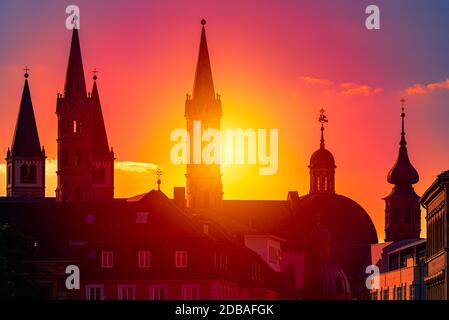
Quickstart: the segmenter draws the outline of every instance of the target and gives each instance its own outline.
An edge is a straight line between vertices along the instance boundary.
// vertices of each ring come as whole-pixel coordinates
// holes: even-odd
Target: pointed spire
[[[404,110],[405,100],[403,97],[400,101],[402,105],[402,113],[401,111],[402,124],[401,139],[400,144],[401,146],[405,146],[407,143],[405,139],[405,112]]]
[[[400,101],[402,106],[401,119],[402,128],[401,133],[400,147],[398,157],[396,163],[390,171],[387,178],[388,182],[395,185],[407,186],[411,186],[419,181],[419,174],[413,166],[410,161],[408,155],[407,146],[406,148],[407,143],[405,137],[405,99],[402,98]]]
[[[29,74],[28,73],[29,70],[26,66],[24,75],[25,81],[16,126],[11,150],[10,154],[18,156],[41,156],[42,154],[33,108],[29,86],[28,81]]]
[[[202,26],[201,36],[198,59],[197,64],[194,83],[193,94],[193,99],[202,102],[207,102],[215,100],[215,94],[213,81],[210,61],[207,42],[205,28],[206,20],[202,18],[201,22]]]
[[[67,71],[64,91],[66,99],[74,100],[86,98],[87,94],[83,66],[79,37],[77,28],[73,28],[72,38]]]
[[[93,128],[92,134],[93,138],[92,143],[92,153],[93,159],[109,159],[111,155],[108,142],[106,130],[102,113],[102,110],[99,95],[96,80],[98,79],[97,75],[98,71],[94,68],[93,75],[93,79],[94,81],[91,96],[92,107],[93,113]]]

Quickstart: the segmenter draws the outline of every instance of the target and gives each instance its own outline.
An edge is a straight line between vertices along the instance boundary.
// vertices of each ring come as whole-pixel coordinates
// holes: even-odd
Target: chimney
[[[186,208],[185,189],[185,187],[174,187],[174,202],[177,207],[183,210]]]

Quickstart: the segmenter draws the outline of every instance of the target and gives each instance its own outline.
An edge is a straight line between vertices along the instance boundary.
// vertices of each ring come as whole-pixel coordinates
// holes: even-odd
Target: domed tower
[[[402,99],[402,111],[401,115],[402,121],[402,128],[399,152],[396,162],[388,174],[387,179],[389,183],[394,185],[392,192],[384,199],[386,203],[385,214],[385,230],[386,236],[385,241],[397,241],[412,238],[419,238],[421,229],[421,214],[419,202],[419,197],[415,192],[413,187],[419,180],[418,171],[414,168],[409,159],[406,145],[404,120],[405,120],[404,104],[406,100]]]
[[[320,113],[319,121],[321,124],[321,135],[320,148],[311,155],[309,168],[310,170],[310,193],[335,193],[335,160],[331,152],[325,148],[324,137],[324,123],[329,122],[325,114],[325,110],[321,108]]]

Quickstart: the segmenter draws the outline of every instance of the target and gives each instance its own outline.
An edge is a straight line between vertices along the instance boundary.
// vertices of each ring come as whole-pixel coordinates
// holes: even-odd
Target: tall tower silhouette
[[[82,201],[109,200],[113,198],[113,167],[114,155],[108,144],[96,82],[96,75],[94,75],[94,82],[92,94],[87,95],[78,31],[75,27],[73,31],[64,91],[64,95],[58,94],[56,112],[58,119],[58,161],[56,197],[58,201]]]
[[[197,129],[201,135],[204,130],[209,128],[220,129],[220,122],[222,115],[222,109],[220,96],[215,94],[211,66],[207,44],[205,26],[206,22],[203,18],[201,22],[202,26],[200,45],[192,96],[187,95],[185,106],[185,115],[187,123],[187,130],[192,138],[194,133]],[[220,164],[212,164],[196,163],[198,159],[194,157],[193,143],[190,143],[189,162],[187,166],[186,181],[187,207],[191,209],[220,209],[223,196],[223,192],[220,168]],[[201,124],[200,128],[195,128],[195,124],[199,125],[199,120]]]
[[[41,148],[33,107],[28,81],[28,68],[25,68],[25,81],[15,131],[11,149],[8,148],[6,157],[7,165],[7,179],[6,183],[7,191],[7,196],[14,197],[45,197],[45,151],[43,147]]]
[[[325,148],[324,137],[324,124],[328,122],[324,109],[320,109],[320,116],[318,121],[321,123],[321,133],[320,148],[311,155],[309,168],[310,170],[310,193],[335,193],[335,160],[331,152]]]
[[[406,144],[405,133],[405,117],[404,106],[405,100],[401,99],[402,109],[401,115],[402,121],[402,128],[399,152],[397,160],[393,167],[388,174],[387,179],[389,183],[394,185],[392,192],[384,199],[386,203],[385,212],[385,229],[386,237],[385,241],[397,241],[410,238],[419,238],[421,229],[421,214],[419,200],[420,197],[414,191],[413,185],[419,181],[419,177],[418,173],[409,160]]]

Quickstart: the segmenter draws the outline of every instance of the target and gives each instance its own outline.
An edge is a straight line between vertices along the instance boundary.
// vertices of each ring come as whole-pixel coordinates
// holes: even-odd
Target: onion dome
[[[404,107],[403,105],[401,114],[402,120],[402,130],[401,134],[400,147],[398,157],[396,162],[388,174],[387,179],[389,183],[396,185],[409,185],[416,184],[419,180],[419,175],[416,169],[414,168],[409,159],[406,145],[407,143],[405,137],[404,120],[405,116]],[[401,100],[401,102],[405,102],[405,100]]]

